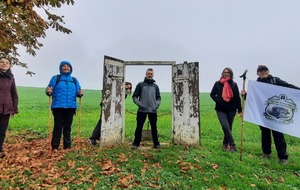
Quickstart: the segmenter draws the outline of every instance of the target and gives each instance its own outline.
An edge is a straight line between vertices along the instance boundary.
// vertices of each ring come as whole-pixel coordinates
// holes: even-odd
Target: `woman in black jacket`
[[[215,102],[215,109],[224,134],[223,143],[223,150],[225,151],[236,152],[236,147],[232,133],[232,126],[236,113],[242,114],[241,101],[239,91],[237,84],[233,80],[233,72],[231,68],[226,67],[222,72],[220,80],[216,81],[211,91],[210,96]]]

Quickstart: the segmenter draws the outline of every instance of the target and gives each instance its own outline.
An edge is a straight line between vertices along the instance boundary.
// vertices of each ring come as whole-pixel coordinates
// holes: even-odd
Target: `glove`
[[[81,98],[83,95],[84,94],[77,94],[77,97]]]
[[[46,92],[46,95],[50,97],[51,95],[52,97],[52,93],[50,92]]]

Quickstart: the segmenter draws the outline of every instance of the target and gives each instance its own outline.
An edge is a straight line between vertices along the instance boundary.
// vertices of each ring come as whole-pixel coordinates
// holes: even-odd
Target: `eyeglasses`
[[[226,74],[226,73],[230,74],[230,72],[223,71],[225,72],[222,73]]]

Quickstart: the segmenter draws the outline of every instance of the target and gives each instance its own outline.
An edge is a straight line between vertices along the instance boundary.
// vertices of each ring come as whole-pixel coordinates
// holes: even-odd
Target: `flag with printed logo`
[[[287,134],[297,137],[300,137],[300,114],[299,110],[300,102],[300,90],[284,87],[279,86],[272,84],[265,83],[254,81],[249,80],[248,83],[247,95],[245,105],[244,116],[244,120],[267,128]]]

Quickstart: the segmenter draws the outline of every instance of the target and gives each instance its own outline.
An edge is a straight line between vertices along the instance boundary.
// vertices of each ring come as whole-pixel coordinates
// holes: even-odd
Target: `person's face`
[[[125,85],[125,93],[126,95],[130,94],[132,88],[130,84],[126,84],[128,85]]]
[[[258,74],[259,78],[264,79],[262,78],[267,78],[269,75],[269,70],[262,70],[258,72],[257,71],[257,76]]]
[[[153,71],[149,70],[147,70],[146,73],[146,78],[149,79],[153,79],[154,73]]]
[[[0,61],[0,70],[3,71],[8,71],[6,70],[10,69],[11,65],[9,61],[10,60],[4,59],[6,58],[1,58]]]
[[[226,70],[223,70],[222,77],[225,78],[230,78],[231,76],[231,75],[228,69],[224,69]]]
[[[65,73],[69,73],[71,71],[71,67],[67,64],[63,64],[65,65],[62,65],[62,71]]]

